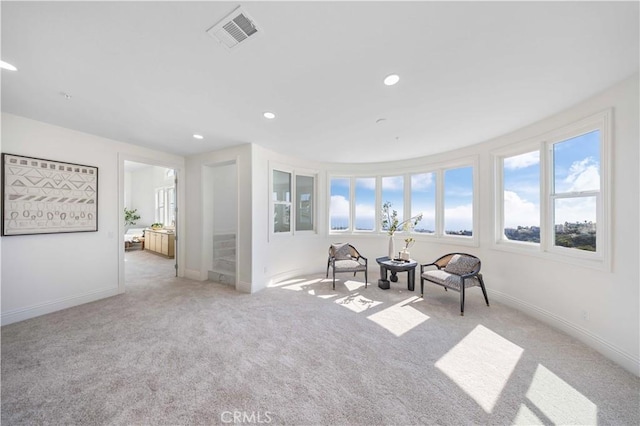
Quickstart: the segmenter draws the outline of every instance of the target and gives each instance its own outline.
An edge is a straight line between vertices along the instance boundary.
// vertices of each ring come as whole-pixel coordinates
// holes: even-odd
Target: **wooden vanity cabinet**
[[[164,231],[158,231],[147,229],[145,232],[145,249],[158,254],[171,258],[175,258],[175,234]]]

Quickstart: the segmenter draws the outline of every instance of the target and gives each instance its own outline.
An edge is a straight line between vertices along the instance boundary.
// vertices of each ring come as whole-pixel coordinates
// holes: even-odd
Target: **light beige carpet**
[[[238,293],[226,285],[172,278],[172,262],[141,251],[127,253],[127,294],[2,327],[2,425],[29,424],[125,425],[130,424],[239,424],[338,425],[584,424],[639,425],[640,380],[574,339],[491,299],[491,277],[485,277],[492,306],[486,307],[479,289],[469,290],[464,318],[459,315],[458,294],[428,285],[424,301],[406,289],[405,274],[386,291],[377,288],[374,275],[367,290],[361,285],[362,275],[341,274],[334,292],[323,276],[301,277],[252,295]]]

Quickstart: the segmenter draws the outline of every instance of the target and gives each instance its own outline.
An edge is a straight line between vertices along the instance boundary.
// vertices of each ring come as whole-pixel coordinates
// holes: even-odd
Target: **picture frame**
[[[2,153],[1,189],[2,195],[2,213],[1,236],[86,232],[98,232],[98,167],[6,153]]]

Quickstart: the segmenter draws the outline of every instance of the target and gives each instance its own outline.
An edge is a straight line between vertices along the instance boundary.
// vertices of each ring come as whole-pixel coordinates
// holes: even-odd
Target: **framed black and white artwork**
[[[98,168],[90,166],[2,153],[2,227],[1,232],[3,236],[58,233],[85,232],[94,232],[98,230]]]

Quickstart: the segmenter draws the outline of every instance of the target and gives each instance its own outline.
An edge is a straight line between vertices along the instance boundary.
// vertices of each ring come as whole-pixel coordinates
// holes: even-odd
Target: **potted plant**
[[[142,217],[137,213],[137,209],[127,209],[125,206],[124,210],[125,226],[126,226],[136,225],[137,221]]]
[[[383,204],[382,215],[382,228],[388,232],[386,233],[390,236],[389,243],[389,247],[388,256],[390,260],[394,259],[395,254],[395,250],[393,236],[396,231],[400,229],[406,231],[410,231],[423,219],[423,214],[421,213],[406,220],[400,222],[398,218],[398,212],[392,209],[392,203],[387,201]]]

